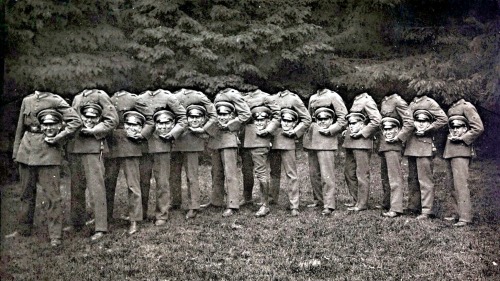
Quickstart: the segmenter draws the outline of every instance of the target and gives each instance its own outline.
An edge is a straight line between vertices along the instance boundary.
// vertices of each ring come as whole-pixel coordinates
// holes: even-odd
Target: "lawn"
[[[392,219],[381,217],[380,211],[373,208],[381,199],[380,176],[378,172],[379,158],[375,154],[372,158],[372,185],[369,210],[359,213],[349,213],[343,204],[349,200],[342,172],[343,155],[337,156],[337,209],[331,217],[322,217],[319,209],[304,208],[312,199],[305,152],[298,153],[301,191],[301,216],[291,217],[287,208],[286,192],[282,190],[279,203],[266,218],[257,218],[253,216],[258,206],[245,206],[232,218],[222,218],[222,209],[207,208],[195,220],[185,221],[183,210],[174,210],[166,226],[156,228],[150,220],[141,224],[140,232],[132,236],[126,234],[127,224],[119,220],[111,225],[110,233],[97,243],[90,243],[91,227],[79,233],[65,233],[62,247],[54,250],[49,246],[46,227],[41,227],[43,216],[37,214],[34,236],[2,240],[1,280],[275,280],[500,280],[500,223],[500,166],[496,160],[473,160],[470,182],[475,218],[472,226],[458,229],[442,219],[448,209],[449,192],[444,189],[444,161],[436,159],[434,168],[436,183],[436,218],[429,221],[417,221],[411,214]],[[14,228],[12,220],[15,203],[15,189],[13,185],[3,187],[2,218],[2,236]],[[207,202],[211,184],[209,166],[203,165],[201,171],[202,202]],[[121,178],[116,199],[115,217],[119,217],[126,211],[124,182]],[[65,202],[65,218],[69,219],[67,182],[62,185]],[[149,210],[154,210],[152,197]],[[255,198],[258,191],[255,187]]]

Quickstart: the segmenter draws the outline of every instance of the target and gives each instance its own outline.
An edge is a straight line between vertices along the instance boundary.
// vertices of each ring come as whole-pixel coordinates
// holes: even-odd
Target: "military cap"
[[[190,105],[186,108],[187,116],[199,117],[204,116],[206,115],[206,111],[205,107],[200,105],[195,104],[191,104],[193,105]]]
[[[321,107],[317,109],[316,109],[314,113],[314,117],[317,119],[335,118],[335,113],[332,109],[325,107]]]
[[[282,109],[281,110],[281,119],[285,121],[295,121],[298,119],[298,115],[294,110],[286,108]]]
[[[434,118],[432,114],[427,110],[421,109],[417,110],[413,113],[414,120],[419,121],[427,121],[431,122]]]
[[[153,120],[158,123],[159,122],[171,122],[175,120],[175,116],[171,111],[165,110],[158,110],[153,116]]]
[[[468,127],[469,125],[468,119],[465,117],[461,115],[455,115],[448,118],[448,125],[450,128],[466,126]]]
[[[137,125],[143,125],[146,119],[141,113],[134,111],[128,111],[123,114],[124,120],[125,123]]]
[[[229,102],[224,101],[220,101],[215,104],[215,106],[218,114],[227,114],[231,113],[235,111],[235,108],[233,104]]]
[[[390,129],[396,127],[400,128],[400,122],[398,119],[391,117],[385,117],[381,119],[381,128],[384,129]]]
[[[81,109],[81,114],[86,117],[92,118],[93,117],[97,117],[101,116],[102,112],[102,108],[99,104],[93,103],[92,103],[84,105]]]
[[[351,123],[361,121],[365,121],[366,119],[365,115],[359,112],[353,112],[346,115],[346,118],[350,124]]]
[[[268,107],[264,106],[256,106],[256,107],[251,108],[252,118],[256,120],[260,120],[268,118],[270,118],[271,112],[271,111]]]
[[[47,109],[40,111],[37,115],[37,120],[38,118],[40,124],[54,124],[61,123],[63,116],[57,110],[53,109]]]

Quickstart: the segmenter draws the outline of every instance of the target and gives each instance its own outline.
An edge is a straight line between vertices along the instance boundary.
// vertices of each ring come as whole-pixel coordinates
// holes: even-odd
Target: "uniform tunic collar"
[[[385,96],[384,99],[386,101],[390,99],[392,99],[396,97],[397,97],[398,94],[394,93],[393,94]]]
[[[414,102],[419,102],[425,98],[427,98],[427,96],[425,95],[421,96],[417,96],[414,98]]]
[[[37,99],[43,98],[49,95],[47,94],[49,93],[45,92],[35,91],[35,95]]]
[[[368,95],[365,91],[365,93],[360,94],[355,97],[355,100],[357,100],[361,98],[369,96]]]

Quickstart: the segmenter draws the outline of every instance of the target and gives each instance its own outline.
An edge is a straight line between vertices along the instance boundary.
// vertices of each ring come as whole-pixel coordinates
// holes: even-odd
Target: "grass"
[[[308,174],[306,153],[300,152],[298,156],[301,191],[301,216],[290,218],[285,191],[281,190],[279,206],[273,206],[271,214],[263,219],[252,216],[258,207],[244,207],[232,218],[221,218],[222,209],[211,208],[204,210],[196,219],[189,221],[184,220],[185,211],[172,211],[170,219],[165,227],[154,227],[151,222],[142,223],[138,235],[127,236],[127,223],[119,222],[112,224],[110,233],[98,243],[90,243],[91,228],[78,233],[65,234],[63,245],[60,249],[52,249],[48,244],[47,232],[41,214],[36,218],[37,229],[32,237],[2,240],[1,280],[99,280],[103,279],[122,280],[500,280],[499,204],[500,192],[498,161],[490,160],[474,161],[471,166],[470,185],[475,215],[474,225],[458,230],[442,219],[448,207],[449,192],[443,189],[444,173],[444,161],[436,159],[435,172],[436,186],[436,218],[430,221],[418,221],[412,216],[402,216],[394,219],[382,218],[379,210],[370,209],[360,213],[348,213],[342,203],[350,201],[342,174],[343,155],[338,156],[336,179],[338,186],[337,199],[338,209],[331,217],[322,217],[319,209],[313,210],[302,207],[313,200]],[[15,203],[13,194],[14,186],[8,186],[4,189],[2,216],[2,235],[13,229],[12,219]],[[381,195],[378,156],[372,155],[372,185],[370,206],[380,203]],[[210,166],[201,167],[202,202],[207,202],[210,188]],[[124,183],[122,178],[116,200],[115,217],[126,212]],[[69,198],[65,182],[63,193],[67,203]],[[69,205],[65,204],[65,215],[68,220]],[[154,210],[152,197],[150,210]],[[255,198],[258,191],[255,187]]]

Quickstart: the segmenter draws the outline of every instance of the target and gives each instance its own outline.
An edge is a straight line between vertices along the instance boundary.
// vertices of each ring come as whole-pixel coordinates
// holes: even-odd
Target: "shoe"
[[[329,208],[324,208],[322,212],[321,211],[321,215],[326,216],[327,216],[331,215],[333,210]]]
[[[200,205],[200,208],[205,208],[212,207],[219,208],[223,206],[219,205],[215,205],[210,202],[209,203],[203,204]]]
[[[452,225],[455,227],[464,227],[469,225],[471,223],[463,221],[460,221]]]
[[[223,213],[222,216],[225,217],[229,217],[233,215],[235,211],[232,209],[231,208],[227,208]]]
[[[186,219],[192,219],[196,218],[198,212],[196,212],[198,211],[194,209],[190,209],[186,215]]]
[[[130,224],[129,231],[128,229],[128,234],[131,235],[135,234],[138,230],[138,226],[136,221],[131,221]]]
[[[367,209],[365,208],[360,208],[356,206],[352,207],[351,207],[346,210],[350,211],[354,211],[357,212],[362,211]]]
[[[95,223],[95,219],[91,219],[87,221],[86,220],[85,225],[91,225]]]
[[[252,199],[248,200],[244,199],[239,202],[240,207],[243,206],[249,205],[253,205],[253,203],[254,203]]]
[[[387,210],[390,208],[388,207],[383,205],[377,204],[376,206],[375,204],[375,209],[382,209]]]
[[[344,206],[349,207],[353,207],[357,204],[353,203],[344,203]]]
[[[96,232],[94,235],[93,234],[90,238],[91,241],[96,241],[100,239],[104,236],[105,233],[101,231]]]
[[[259,210],[255,213],[255,217],[263,217],[270,213],[270,209],[266,206],[264,205],[262,206],[261,206]]]
[[[456,216],[452,215],[453,216],[448,216],[444,217],[444,220],[449,221],[456,221],[458,218]]]
[[[308,208],[315,208],[320,207],[320,204],[318,203],[313,203],[306,206]]]
[[[55,238],[53,239],[51,239],[50,243],[51,247],[57,247],[61,245],[62,243],[61,239]]]
[[[430,219],[430,216],[427,214],[421,214],[417,216],[416,219],[419,220],[425,220]]]
[[[291,212],[291,216],[295,216],[293,217],[299,216],[300,212],[296,209],[292,209]]]
[[[396,212],[392,211],[387,211],[389,212],[383,212],[382,215],[384,217],[392,218],[400,216],[400,214]]]
[[[6,237],[4,238],[9,239],[14,238],[22,235],[19,233],[21,232],[15,231],[13,232],[4,236]]]
[[[165,225],[167,221],[163,219],[157,219],[154,224],[156,225],[154,226],[161,226]]]

